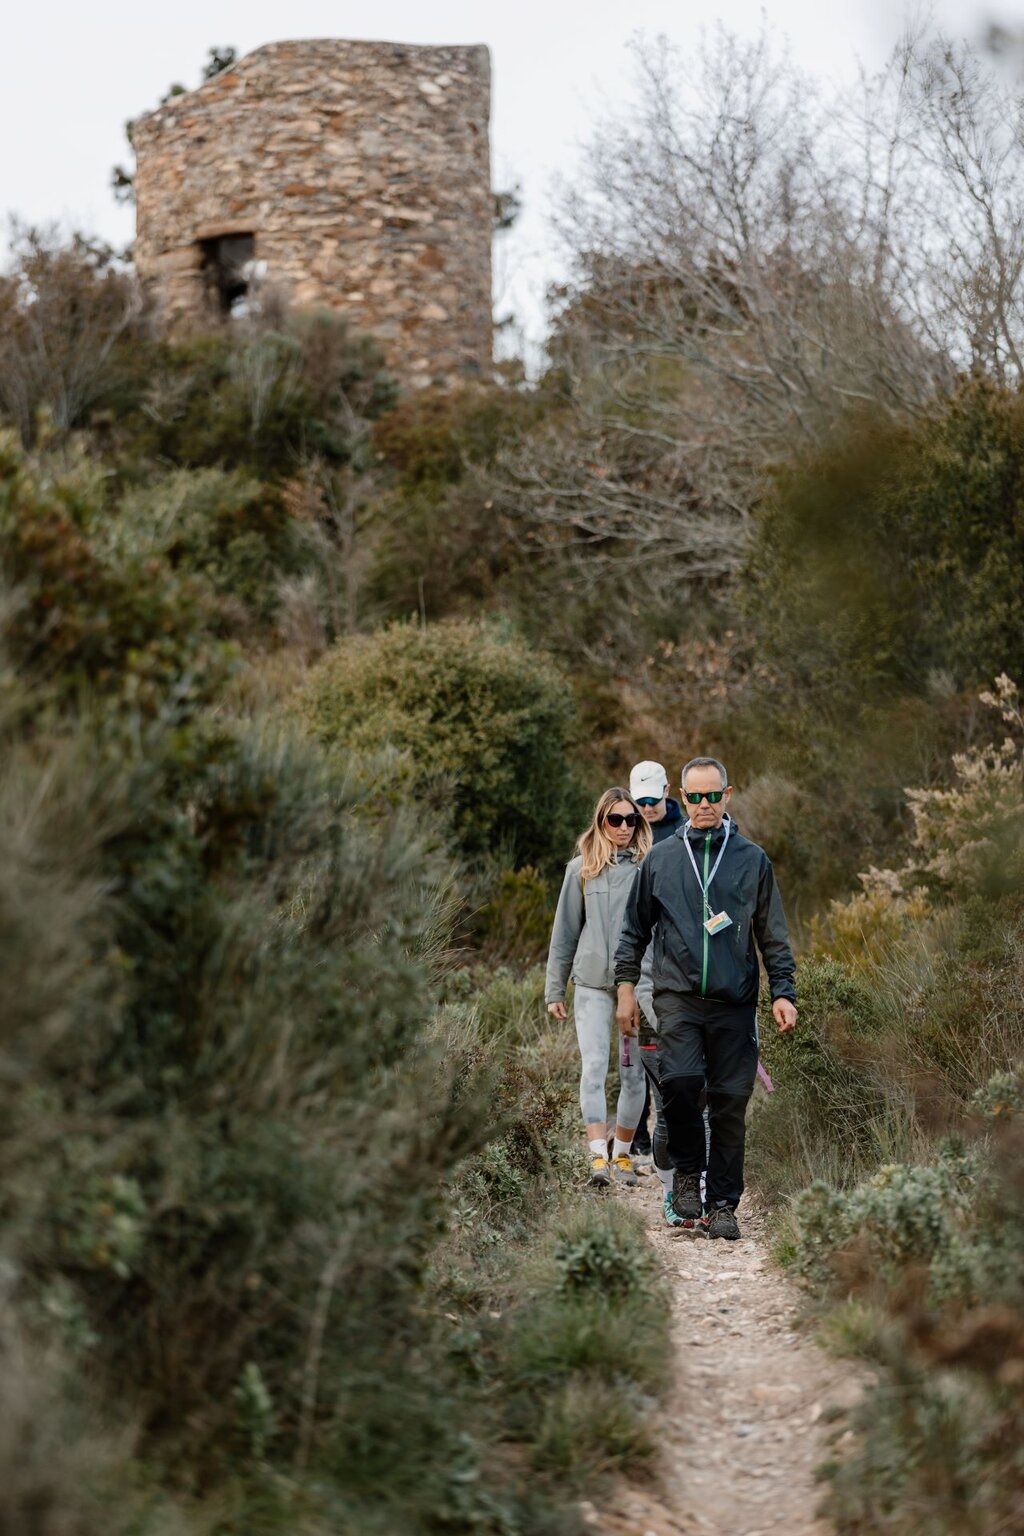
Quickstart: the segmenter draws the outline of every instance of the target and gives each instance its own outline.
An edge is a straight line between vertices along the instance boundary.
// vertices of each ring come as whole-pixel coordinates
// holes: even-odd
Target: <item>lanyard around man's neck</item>
[[[725,830],[723,842],[713,867],[705,883],[699,872],[688,833],[684,836],[684,840],[693,870],[702,891],[703,902],[706,916],[710,916],[711,912],[708,896],[708,892],[720,865],[727,846],[731,829],[731,819],[727,815],[723,821]],[[709,834],[715,829],[707,829]]]

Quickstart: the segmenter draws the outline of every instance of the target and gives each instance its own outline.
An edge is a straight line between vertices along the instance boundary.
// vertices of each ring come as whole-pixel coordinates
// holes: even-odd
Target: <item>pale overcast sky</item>
[[[241,54],[270,41],[308,37],[376,38],[417,43],[486,43],[491,51],[493,78],[492,144],[495,186],[522,184],[525,214],[501,254],[496,274],[497,304],[515,303],[536,336],[544,287],[557,273],[547,222],[553,176],[571,176],[576,150],[604,109],[625,99],[630,87],[629,39],[637,33],[664,34],[685,48],[717,20],[744,34],[756,33],[763,19],[789,42],[796,62],[824,77],[848,77],[858,60],[876,67],[895,41],[905,14],[899,0],[630,0],[521,0],[491,5],[458,0],[174,0],[169,4],[100,0],[96,6],[63,0],[32,4],[22,2],[8,9],[0,31],[0,213],[36,223],[59,220],[123,246],[133,237],[133,212],[115,205],[108,187],[111,166],[130,157],[123,135],[124,121],[154,106],[173,80],[194,87],[210,45],[234,45]],[[989,17],[979,0],[940,0],[930,10],[950,29],[977,35]],[[1007,18],[1006,0],[999,0],[1000,20]]]

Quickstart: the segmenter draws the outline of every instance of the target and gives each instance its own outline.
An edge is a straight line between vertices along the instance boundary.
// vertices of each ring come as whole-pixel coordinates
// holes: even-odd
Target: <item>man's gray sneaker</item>
[[[685,1174],[676,1169],[673,1176],[672,1202],[677,1215],[687,1222],[692,1224],[701,1217],[703,1210],[700,1194],[700,1174]]]
[[[740,1231],[734,1210],[728,1206],[720,1206],[713,1209],[709,1212],[705,1220],[707,1234],[708,1238],[720,1238],[734,1240],[740,1237]]]
[[[591,1187],[602,1188],[609,1188],[611,1181],[611,1171],[608,1159],[598,1156],[592,1158],[589,1183]]]
[[[622,1155],[613,1159],[612,1168],[616,1183],[625,1186],[635,1186],[639,1181],[633,1167],[631,1158],[627,1155]]]

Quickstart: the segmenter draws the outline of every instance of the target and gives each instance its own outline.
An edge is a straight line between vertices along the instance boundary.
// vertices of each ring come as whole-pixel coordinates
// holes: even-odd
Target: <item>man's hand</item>
[[[632,984],[623,983],[618,985],[618,998],[616,1012],[616,1022],[621,1033],[626,1036],[632,1036],[638,1033],[640,1020],[639,1007],[636,1000],[635,989]]]
[[[547,1004],[547,1011],[553,1018],[563,1021],[567,1018],[567,1011],[565,1001],[556,1001]]]
[[[797,1019],[797,1009],[791,1001],[785,998],[776,998],[772,1005],[772,1013],[778,1027],[779,1032],[786,1032],[793,1029],[796,1025]]]

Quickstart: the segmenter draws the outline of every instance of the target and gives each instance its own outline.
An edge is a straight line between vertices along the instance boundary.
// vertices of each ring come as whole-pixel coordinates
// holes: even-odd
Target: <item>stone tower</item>
[[[380,338],[394,371],[410,382],[447,381],[488,368],[492,349],[490,248],[493,212],[489,160],[490,59],[486,47],[426,47],[374,42],[325,40],[277,43],[260,48],[191,92],[174,98],[135,122],[137,228],[135,258],[139,278],[173,331],[245,310],[255,285],[269,285],[300,307],[329,307]]]

